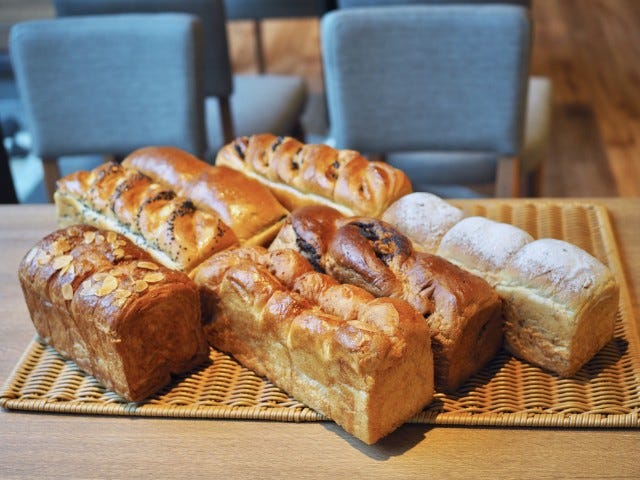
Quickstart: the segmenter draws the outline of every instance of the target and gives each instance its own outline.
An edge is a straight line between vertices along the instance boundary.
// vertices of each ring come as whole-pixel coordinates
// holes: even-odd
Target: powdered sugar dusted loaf
[[[430,253],[435,253],[442,238],[449,229],[464,217],[464,213],[436,195],[423,192],[415,192],[404,196],[393,203],[382,215],[382,219],[392,225],[413,241],[414,249]]]
[[[466,218],[457,223],[445,234],[440,243],[437,254],[447,259],[453,263],[483,278],[495,287],[499,279],[499,275],[511,257],[523,247],[534,240],[532,236],[523,230],[511,225],[476,216]]]
[[[569,243],[554,239],[541,239],[527,244],[512,256],[500,274],[497,289],[505,304],[506,326],[506,346],[514,355],[555,372],[562,376],[572,376],[613,337],[619,290],[614,277],[610,270],[595,258],[583,250]]]

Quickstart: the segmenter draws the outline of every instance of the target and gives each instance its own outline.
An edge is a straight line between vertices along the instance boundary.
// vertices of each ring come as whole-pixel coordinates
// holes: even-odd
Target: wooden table
[[[374,446],[367,446],[354,439],[332,423],[292,423],[104,417],[10,412],[0,409],[0,478],[148,478],[179,478],[199,476],[214,478],[455,478],[640,478],[640,430],[604,430],[473,428],[436,427],[424,425],[405,425]],[[16,276],[19,261],[29,247],[55,227],[53,206],[0,206],[0,383],[5,381],[34,334]],[[604,204],[610,213],[632,298],[635,321],[640,320],[640,198],[630,199],[593,199],[588,202]]]

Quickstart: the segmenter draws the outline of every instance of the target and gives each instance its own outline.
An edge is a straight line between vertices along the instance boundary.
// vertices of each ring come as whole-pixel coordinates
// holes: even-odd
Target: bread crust
[[[369,161],[353,150],[337,150],[325,145],[304,144],[290,137],[279,137],[268,134],[261,134],[248,137],[241,137],[222,148],[216,157],[216,165],[230,167],[258,180],[268,187],[285,207],[289,210],[308,205],[328,205],[347,215],[364,215],[378,217],[393,201],[412,191],[410,181],[403,172],[384,163]]]
[[[198,208],[217,215],[234,231],[241,245],[267,245],[275,236],[288,212],[265,186],[236,170],[227,167],[213,166],[180,149],[164,146],[152,146],[138,149],[126,157],[122,163],[125,168],[139,171],[157,183],[192,201]]]
[[[431,401],[433,394],[433,363],[428,325],[407,302],[394,299],[377,299],[362,289],[352,285],[341,284],[329,276],[319,273],[298,253],[290,249],[271,251],[258,247],[231,249],[213,256],[191,273],[200,288],[206,313],[205,334],[214,347],[231,354],[243,364],[271,381],[299,400],[335,421],[350,433],[368,444],[374,443],[416,414]]]
[[[426,320],[434,334],[433,340],[436,386],[438,391],[452,392],[493,358],[502,345],[503,320],[500,300],[496,292],[482,279],[434,255],[415,251],[410,240],[389,224],[380,220],[366,217],[344,217],[326,207],[303,207],[293,211],[270,248],[292,248],[299,251],[320,269],[342,282],[354,284],[379,297],[401,298],[411,304]]]
[[[185,274],[165,268],[123,236],[84,225],[74,225],[54,232],[44,238],[27,253],[20,264],[18,275],[32,320],[40,338],[64,356],[71,359],[83,370],[97,378],[104,386],[130,401],[141,401],[170,383],[173,374],[183,373],[203,363],[208,358],[208,349],[200,324],[199,294],[196,286]]]

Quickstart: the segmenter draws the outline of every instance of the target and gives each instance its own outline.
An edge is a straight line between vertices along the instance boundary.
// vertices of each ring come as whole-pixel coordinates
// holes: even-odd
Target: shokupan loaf
[[[163,265],[186,272],[212,254],[237,243],[237,237],[216,213],[200,210],[190,201],[152,180],[145,175],[109,161],[91,171],[79,171],[60,179],[54,197],[57,213],[58,223],[61,227],[81,223],[121,233],[146,250]]]
[[[619,288],[611,271],[596,259],[581,249],[564,241],[553,239],[540,239],[527,244],[512,256],[500,273],[497,289],[506,304],[506,346],[512,353],[535,364],[555,372],[562,377],[571,377],[613,337],[619,297]]]
[[[216,158],[216,165],[230,167],[258,180],[268,186],[288,211],[304,205],[321,204],[331,206],[346,215],[362,215],[378,217],[392,202],[411,191],[411,184],[405,173],[382,162],[370,161],[354,150],[338,150],[325,145],[304,144],[290,137],[279,137],[268,134],[261,134],[248,137],[241,137],[222,148]]]
[[[442,238],[436,253],[467,270],[482,277],[495,287],[499,283],[500,274],[512,256],[528,243],[534,240],[532,236],[523,230],[508,224],[494,221],[483,217],[475,216],[465,218],[451,227]]]
[[[123,236],[84,225],[77,225],[56,231],[45,237],[26,254],[19,267],[19,278],[32,320],[40,338],[101,382],[104,386],[130,401],[141,401],[170,383],[172,374],[183,373],[203,363],[208,357],[208,347],[201,328],[198,289],[186,274],[165,268],[153,261],[151,257]]]
[[[417,250],[435,254],[442,238],[448,230],[464,218],[464,213],[460,210],[437,196],[426,192],[413,192],[398,199],[382,214],[381,219],[392,225],[411,240]]]
[[[505,347],[515,356],[564,377],[574,376],[613,336],[619,295],[619,288],[611,271],[598,260],[583,250],[567,242],[554,239],[534,239],[530,234],[514,226],[481,217],[468,217],[452,223],[449,215],[437,215],[423,222],[431,210],[449,211],[443,199],[416,193],[412,201],[401,199],[382,215],[385,220],[400,227],[416,243],[437,245],[436,253],[462,268],[482,277],[495,288],[503,301],[505,317]],[[407,215],[405,210],[411,206],[424,210]]]
[[[503,332],[503,320],[500,300],[496,292],[482,279],[435,255],[414,251],[410,240],[386,222],[366,217],[344,217],[337,211],[325,206],[310,206],[294,210],[269,249],[291,248],[299,251],[319,270],[327,273],[342,282],[356,285],[379,297],[399,298],[408,302],[425,318],[433,333],[433,346],[435,370],[435,386],[438,391],[452,392],[493,358],[502,346]]]
[[[316,272],[300,254],[290,249],[270,252],[260,247],[242,247],[227,250],[213,256],[190,274],[200,287],[205,315],[205,336],[215,348],[231,354],[242,364],[268,379],[300,401],[328,417],[365,443],[372,444],[415,415],[433,399],[433,364],[429,328],[419,314],[404,301],[392,299],[377,299],[363,290],[351,285],[340,284],[329,276]]]
[[[122,163],[125,168],[136,170],[151,178],[153,182],[160,184],[193,202],[197,208],[216,214],[234,231],[241,245],[266,245],[274,238],[288,212],[277,200],[266,186],[240,172],[230,168],[210,165],[187,152],[173,147],[159,146],[140,148],[126,157]]]

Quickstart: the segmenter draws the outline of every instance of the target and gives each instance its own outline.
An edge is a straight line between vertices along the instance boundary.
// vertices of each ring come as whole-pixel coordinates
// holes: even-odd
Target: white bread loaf
[[[518,357],[553,371],[564,377],[572,376],[613,337],[619,292],[614,276],[603,264],[580,248],[561,240],[542,239],[527,244],[512,256],[505,267],[500,273],[497,291],[505,301],[506,327],[505,339],[507,348]]]
[[[525,245],[535,239],[530,234],[514,226],[504,223],[494,221],[483,217],[476,216],[464,218],[453,226],[442,238],[436,254],[469,271],[483,278],[491,285],[495,287],[499,279],[499,275],[511,257]]]
[[[435,254],[442,238],[449,229],[465,217],[461,209],[457,208],[435,195],[423,192],[413,192],[402,197],[394,202],[383,214],[381,219],[391,224],[412,241],[416,250]]]
[[[383,214],[383,218],[393,225],[399,225],[416,244],[438,244],[436,254],[481,277],[496,289],[504,304],[506,348],[517,357],[566,377],[573,375],[601,349],[613,336],[618,300],[618,287],[611,271],[599,261],[580,248],[563,241],[551,239],[536,240],[523,230],[511,225],[476,216],[464,218],[452,225],[449,217],[436,214],[430,218],[430,210],[447,211],[436,199],[424,197],[406,202],[425,211],[407,214],[405,209],[393,206]]]

